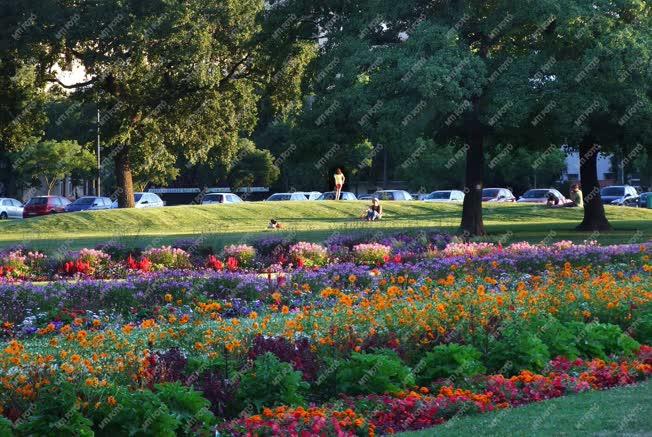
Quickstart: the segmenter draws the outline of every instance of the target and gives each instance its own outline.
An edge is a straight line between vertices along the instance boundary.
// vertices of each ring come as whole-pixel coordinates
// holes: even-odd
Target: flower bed
[[[227,258],[203,253],[201,257],[169,247],[155,263],[156,251],[106,256],[83,250],[65,262],[83,263],[116,279],[101,280],[77,271],[73,279],[37,284],[8,277],[0,286],[0,384],[0,435],[6,428],[20,435],[50,435],[77,432],[214,435],[215,431],[240,435],[283,435],[290,431],[339,435],[374,435],[433,426],[460,414],[510,407],[582,391],[633,383],[650,376],[652,359],[652,302],[650,246],[550,245],[479,246],[437,245],[428,239],[398,239],[376,243],[391,248],[390,259],[352,262],[354,248],[369,243],[341,239],[318,247],[299,245],[300,254],[318,259],[325,253],[330,264],[299,268],[292,264],[292,242],[256,249],[256,258],[268,260],[280,254],[287,260],[244,269],[233,253]],[[191,269],[173,260],[181,253],[188,254]],[[129,268],[128,257],[135,266],[149,259],[152,268]],[[367,246],[375,254],[381,246]],[[63,273],[43,272],[53,278]]]

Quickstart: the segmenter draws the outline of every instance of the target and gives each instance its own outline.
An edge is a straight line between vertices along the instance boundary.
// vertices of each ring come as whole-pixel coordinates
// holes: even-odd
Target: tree
[[[15,157],[16,166],[24,182],[33,185],[40,184],[40,178],[44,179],[48,194],[53,190],[57,182],[74,173],[79,174],[91,175],[95,168],[96,163],[94,155],[80,146],[76,141],[61,141],[47,140],[27,146],[21,153],[17,153]]]
[[[586,0],[574,0],[553,20],[539,47],[549,61],[550,67],[546,73],[547,79],[541,81],[539,91],[546,104],[555,103],[551,117],[554,121],[550,133],[557,138],[571,144],[579,144],[580,165],[580,177],[585,200],[584,219],[577,229],[584,231],[603,231],[611,229],[603,207],[597,173],[597,153],[624,150],[650,149],[650,136],[652,132],[649,121],[652,117],[652,70],[650,66],[652,62],[652,6],[644,0],[626,0],[615,2],[598,2]]]
[[[320,128],[335,136],[349,138],[344,144],[354,144],[363,138],[384,146],[383,155],[374,157],[376,161],[393,162],[395,166],[418,162],[424,153],[433,153],[435,144],[464,143],[466,153],[465,180],[466,192],[460,229],[468,236],[484,234],[481,197],[484,182],[485,150],[490,145],[512,143],[517,131],[527,129],[528,115],[536,105],[531,78],[536,74],[537,62],[542,55],[532,48],[539,32],[545,32],[549,24],[542,18],[557,15],[562,8],[561,2],[469,1],[432,2],[417,0],[391,3],[369,0],[361,3],[334,1],[315,2],[311,14],[326,34],[317,72],[313,77],[316,99],[313,109]],[[423,148],[410,148],[419,137],[434,140]],[[329,27],[325,24],[330,18],[336,22]],[[297,1],[304,7],[307,2]]]
[[[103,140],[104,156],[111,159],[115,166],[119,205],[133,207],[133,182],[170,180],[178,174],[177,162],[180,157],[191,164],[204,161],[211,151],[216,151],[226,163],[236,158],[238,138],[251,133],[256,123],[257,103],[272,75],[279,69],[274,104],[279,107],[295,98],[295,77],[301,77],[303,65],[309,57],[309,46],[292,40],[270,37],[284,12],[281,7],[265,8],[264,0],[200,0],[147,2],[54,0],[31,0],[23,3],[36,10],[34,28],[44,30],[25,40],[26,45],[44,48],[36,58],[42,79],[74,91],[73,97],[84,104],[95,103],[101,111],[100,126]],[[66,69],[79,64],[88,77],[74,84],[63,83],[52,70],[54,62]]]
[[[238,157],[230,171],[228,179],[231,187],[236,188],[259,186],[269,186],[275,182],[279,175],[279,170],[274,163],[274,158],[268,150],[263,150],[257,149],[252,141],[248,140],[241,140],[240,145],[241,149],[238,153]]]

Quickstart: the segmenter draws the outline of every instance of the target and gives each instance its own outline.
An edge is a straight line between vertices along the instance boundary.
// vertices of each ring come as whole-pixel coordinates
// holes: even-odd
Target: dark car
[[[601,199],[604,204],[612,204],[621,205],[630,198],[638,198],[638,194],[634,187],[627,185],[621,185],[619,186],[609,186],[605,187],[600,190]]]
[[[25,205],[23,211],[23,218],[26,218],[65,212],[65,207],[70,204],[70,201],[64,197],[60,196],[38,196],[30,199]]]
[[[65,207],[65,212],[72,212],[92,210],[112,209],[112,200],[107,197],[89,196],[81,197]]]
[[[642,208],[647,208],[647,203],[649,195],[650,196],[652,196],[652,192],[643,192],[645,193],[641,193],[638,198],[638,206]]]

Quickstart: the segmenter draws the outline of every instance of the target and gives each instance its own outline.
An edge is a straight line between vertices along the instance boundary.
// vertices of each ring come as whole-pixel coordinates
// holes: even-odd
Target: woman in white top
[[[334,173],[335,189],[335,200],[340,200],[341,191],[345,181],[345,177],[341,169],[337,167],[335,174]]]

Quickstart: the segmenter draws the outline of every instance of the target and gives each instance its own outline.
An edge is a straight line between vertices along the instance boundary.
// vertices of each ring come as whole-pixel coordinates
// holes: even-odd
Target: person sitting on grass
[[[373,221],[378,220],[382,217],[383,211],[378,198],[374,198],[371,206],[367,209],[366,214],[363,214],[363,220],[369,221]]]
[[[547,200],[546,205],[548,207],[554,207],[559,205],[559,200],[553,193],[549,192],[547,196]]]
[[[282,225],[274,219],[271,219],[269,224],[268,225],[268,229],[281,229],[282,227]]]
[[[570,200],[562,205],[564,207],[576,207],[583,208],[584,205],[583,200],[583,195],[578,184],[572,184],[570,192]]]

